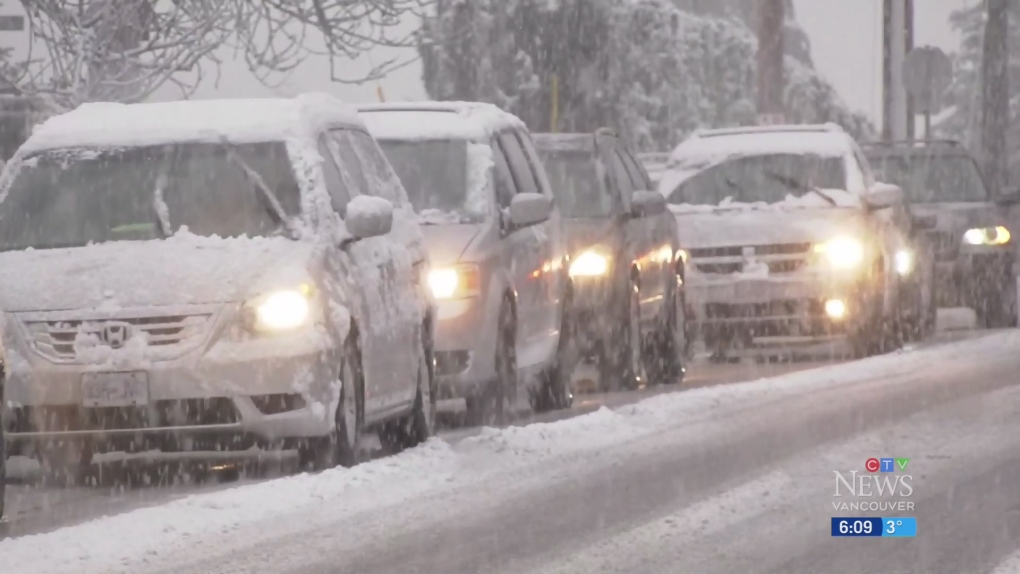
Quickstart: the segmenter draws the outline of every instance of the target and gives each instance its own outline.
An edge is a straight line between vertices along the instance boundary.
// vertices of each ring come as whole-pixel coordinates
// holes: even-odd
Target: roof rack
[[[924,147],[934,145],[942,145],[950,147],[965,147],[962,143],[957,140],[947,139],[931,139],[929,140],[907,140],[877,141],[865,142],[861,144],[861,148],[872,147],[888,147],[903,146]]]
[[[829,122],[822,124],[784,124],[711,129],[698,128],[691,134],[695,138],[763,133],[845,133],[844,129],[836,123]]]

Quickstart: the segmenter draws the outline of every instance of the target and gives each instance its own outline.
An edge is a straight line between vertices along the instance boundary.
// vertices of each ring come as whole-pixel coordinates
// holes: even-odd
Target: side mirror
[[[631,213],[633,217],[646,217],[658,215],[666,212],[667,208],[666,198],[658,192],[644,190],[634,192],[631,202]]]
[[[937,225],[938,221],[937,215],[933,214],[929,214],[925,215],[913,215],[911,219],[915,231],[921,231],[934,229]]]
[[[531,226],[548,220],[552,211],[552,198],[538,193],[519,193],[513,197],[509,209],[510,221],[511,225],[517,228]]]
[[[994,202],[1002,206],[1011,206],[1020,203],[1020,188],[1014,187],[1005,190],[994,198]]]
[[[357,240],[380,236],[388,233],[392,230],[394,205],[386,199],[369,196],[357,196],[348,203],[346,210],[346,216],[345,221],[347,229],[353,240]]]
[[[865,203],[869,209],[875,210],[887,208],[904,202],[905,198],[904,191],[898,185],[882,182],[877,182],[867,193],[864,198]]]

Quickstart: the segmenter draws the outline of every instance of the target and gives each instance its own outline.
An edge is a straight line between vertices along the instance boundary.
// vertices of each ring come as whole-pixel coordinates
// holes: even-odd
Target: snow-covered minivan
[[[857,355],[873,354],[896,344],[904,309],[900,304],[901,287],[915,271],[912,222],[900,187],[876,181],[856,141],[835,124],[749,127],[697,131],[674,150],[658,184],[677,220],[681,247],[687,251],[687,296],[706,350],[721,358],[789,353],[805,347],[843,348]]]
[[[91,103],[42,123],[0,175],[0,289],[6,368],[4,423],[14,453],[36,454],[55,471],[80,469],[97,450],[242,450],[255,446],[296,449],[307,468],[355,463],[357,438],[365,427],[385,427],[404,447],[417,444],[433,434],[434,412],[431,371],[432,298],[422,286],[427,264],[422,235],[401,184],[355,112],[328,94],[307,94],[291,99],[213,100],[139,104]]]

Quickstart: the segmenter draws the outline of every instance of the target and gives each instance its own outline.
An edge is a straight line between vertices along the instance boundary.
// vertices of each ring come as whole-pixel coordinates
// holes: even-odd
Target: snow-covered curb
[[[217,544],[217,537],[242,529],[257,529],[256,537],[268,539],[308,526],[379,509],[424,496],[457,489],[525,469],[540,468],[553,458],[570,458],[651,435],[724,408],[737,407],[878,378],[938,371],[945,361],[981,362],[983,357],[1004,356],[1020,348],[1020,333],[1008,332],[974,340],[815,369],[756,382],[706,388],[657,396],[613,411],[606,409],[563,421],[498,430],[488,429],[453,446],[437,438],[407,453],[347,469],[339,469],[315,475],[300,475],[180,499],[160,506],[141,509],[48,533],[0,541],[0,572],[49,573],[72,571],[82,573],[140,572],[142,563],[180,556]]]

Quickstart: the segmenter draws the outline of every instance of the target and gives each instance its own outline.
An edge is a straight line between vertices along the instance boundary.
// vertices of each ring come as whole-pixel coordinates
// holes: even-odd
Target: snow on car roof
[[[493,134],[504,129],[512,128],[526,131],[525,124],[516,116],[507,112],[492,104],[479,102],[407,102],[403,103],[369,104],[356,107],[362,120],[375,139],[422,140],[455,139],[487,142]]]
[[[354,109],[333,96],[322,93],[309,93],[290,98],[216,99],[127,104],[106,102],[84,104],[69,112],[52,117],[36,128],[21,149],[25,151],[84,146],[138,146],[185,141],[214,141],[224,136],[237,143],[284,140],[288,137],[313,134],[316,128],[324,124],[365,128]]]

